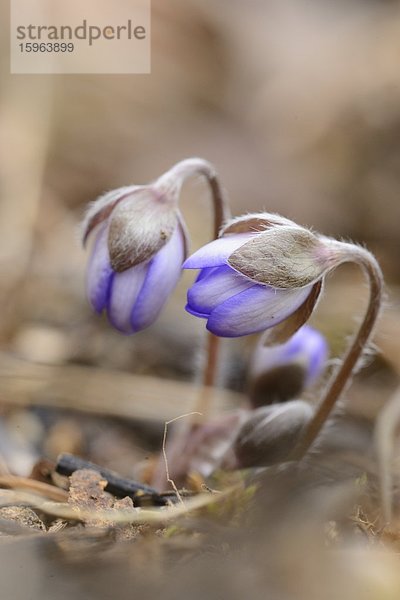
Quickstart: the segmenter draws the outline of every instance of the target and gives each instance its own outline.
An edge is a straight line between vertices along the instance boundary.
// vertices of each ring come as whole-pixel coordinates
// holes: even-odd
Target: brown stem
[[[213,235],[214,239],[218,238],[221,227],[230,217],[230,211],[226,196],[215,173],[206,175],[211,191],[213,203],[214,215],[214,231]]]
[[[216,366],[218,355],[218,350],[219,338],[210,332],[207,337],[207,354],[208,360],[204,369],[203,384],[204,386],[209,387],[213,386],[214,384],[216,372]]]
[[[325,395],[318,408],[302,439],[292,454],[291,459],[301,459],[314,442],[332,410],[336,402],[347,385],[361,355],[371,335],[381,308],[383,292],[383,278],[381,270],[373,255],[363,248],[349,244],[341,244],[341,251],[345,250],[347,254],[347,261],[355,262],[362,268],[368,280],[370,292],[368,306],[363,320],[355,337],[352,341],[339,368],[333,375]]]
[[[173,196],[173,189],[178,195],[182,184],[186,179],[198,175],[205,177],[210,187],[213,205],[214,215],[214,230],[213,239],[218,238],[219,232],[224,222],[230,218],[230,210],[226,195],[220,183],[216,172],[212,164],[205,160],[200,158],[191,158],[180,161],[158,179],[155,184],[160,189]]]
[[[216,336],[209,332],[206,339],[206,351],[207,359],[203,371],[202,386],[195,403],[193,410],[193,417],[192,422],[197,424],[205,421],[210,411],[211,397],[211,389],[215,384],[215,380],[217,369],[220,339]]]
[[[175,430],[173,435],[169,441],[167,440],[168,453],[167,457],[164,439],[163,455],[158,462],[152,481],[153,485],[158,489],[163,488],[167,481],[178,477],[184,480],[189,466],[190,457],[187,452],[187,448],[191,434],[199,424],[207,419],[211,401],[210,388],[214,386],[218,360],[219,338],[208,332],[206,352],[207,356],[203,372],[202,385],[193,408],[191,421],[183,424]],[[194,158],[183,161],[172,169],[176,172],[180,172],[184,178],[197,174],[203,175],[209,184],[212,198],[214,214],[214,222],[213,239],[217,239],[222,226],[230,216],[230,209],[224,192],[220,184],[216,173],[211,164],[201,159]],[[170,466],[166,476],[165,469],[166,459]]]
[[[214,386],[217,368],[219,345],[219,338],[208,332],[207,347],[207,360],[204,368],[203,377],[203,389],[197,402],[196,411],[202,413],[201,419],[204,421],[209,411],[210,396],[205,389]],[[214,224],[213,239],[217,239],[222,226],[230,218],[230,209],[223,189],[215,172],[208,167],[201,170],[202,174],[206,177],[210,187],[212,196],[214,216]]]
[[[207,359],[204,368],[202,381],[203,387],[198,398],[194,411],[202,414],[194,418],[198,421],[205,421],[209,412],[210,402],[210,395],[206,388],[214,387],[217,367],[219,347],[220,339],[211,333],[208,333],[207,340],[207,347],[206,351],[207,355]],[[215,172],[207,164],[205,168],[201,169],[201,173],[206,177],[210,187],[212,196],[214,215],[214,224],[213,239],[217,239],[222,226],[230,218],[230,209],[226,197]]]
[[[193,174],[200,174],[205,177],[210,187],[213,206],[214,220],[213,239],[217,239],[222,226],[230,217],[230,211],[225,192],[221,186],[217,175],[211,164],[201,159],[193,158],[178,164],[175,168],[182,170],[186,175]],[[207,342],[207,360],[204,369],[202,381],[204,388],[213,386],[215,381],[216,369],[218,357],[219,338],[209,332]],[[204,419],[208,411],[210,400],[206,390],[203,389],[197,402],[195,410],[202,413]]]
[[[165,191],[175,189],[178,193],[183,182],[188,178],[197,175],[205,177],[210,187],[211,195],[213,204],[214,220],[213,239],[217,239],[222,226],[230,217],[230,211],[228,202],[224,191],[220,184],[217,174],[213,166],[206,160],[199,158],[190,158],[179,162],[157,180],[156,185]],[[203,386],[213,386],[216,372],[217,352],[219,340],[209,333],[207,348],[207,361],[204,368],[203,381]],[[206,411],[206,402],[199,401],[197,408],[201,413],[200,406]]]

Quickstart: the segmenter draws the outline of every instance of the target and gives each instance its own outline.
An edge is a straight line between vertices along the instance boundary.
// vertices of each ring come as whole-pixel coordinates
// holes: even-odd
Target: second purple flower
[[[259,233],[238,233],[222,237],[206,245],[189,257],[184,264],[185,269],[201,269],[198,277],[188,292],[186,310],[193,315],[207,319],[207,329],[216,335],[224,337],[238,337],[266,330],[284,321],[305,303],[312,292],[314,285],[310,285],[295,289],[280,289],[259,283],[233,269],[227,262],[233,253],[255,237]]]
[[[131,334],[146,328],[154,322],[179,280],[188,245],[185,227],[178,208],[178,197],[181,185],[186,172],[181,166],[185,163],[180,163],[149,186],[131,186],[113,191],[100,198],[89,209],[83,226],[84,242],[89,236],[94,238],[86,278],[88,300],[98,314],[105,310],[112,325],[121,332]]]

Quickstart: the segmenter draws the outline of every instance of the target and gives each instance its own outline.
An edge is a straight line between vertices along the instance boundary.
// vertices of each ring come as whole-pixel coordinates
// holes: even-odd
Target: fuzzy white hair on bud
[[[135,194],[135,199],[127,199],[114,209],[110,218],[108,237],[108,242],[111,266],[117,272],[121,272],[149,259],[164,246],[171,237],[177,225],[178,217],[175,207],[158,196],[153,189],[149,187]]]
[[[322,277],[330,266],[330,262],[327,258],[327,251],[323,248],[324,243],[319,237],[307,229],[297,226],[280,226],[269,228],[244,244],[229,257],[228,262],[232,268],[256,282],[276,288],[301,288],[312,284]]]
[[[141,189],[144,186],[126,186],[105,193],[94,201],[90,203],[83,219],[81,226],[83,246],[85,245],[88,238],[93,229],[109,217],[112,211],[118,203],[130,195]]]
[[[239,216],[229,220],[220,230],[220,237],[231,234],[258,232],[262,232],[272,227],[281,226],[297,226],[294,222],[276,213],[247,213],[249,214]]]
[[[243,424],[238,433],[233,446],[238,468],[249,468],[259,466],[267,466],[285,461],[297,443],[305,427],[310,421],[313,415],[313,408],[305,402],[300,400],[294,400],[285,403],[262,407],[251,412],[249,417]]]

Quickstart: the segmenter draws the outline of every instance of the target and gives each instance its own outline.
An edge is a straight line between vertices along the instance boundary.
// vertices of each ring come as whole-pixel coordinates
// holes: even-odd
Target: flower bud
[[[87,288],[89,301],[95,310],[100,313],[105,309],[112,324],[121,332],[134,333],[150,325],[157,317],[179,279],[188,244],[185,226],[178,210],[178,199],[180,188],[185,177],[193,173],[193,169],[203,162],[196,158],[188,165],[186,161],[178,164],[152,184],[145,186],[129,186],[110,192],[90,206],[83,224],[83,236],[84,244],[90,234],[95,236],[87,273]]]
[[[294,334],[287,343],[266,348],[261,338],[255,349],[249,364],[249,396],[252,406],[256,407],[277,402],[284,402],[292,398],[299,397],[306,387],[314,382],[323,370],[327,357],[327,343],[323,335],[312,327],[305,325]]]
[[[186,310],[195,316],[207,318],[207,328],[216,335],[226,337],[237,337],[274,328],[282,323],[275,336],[270,337],[273,343],[281,343],[285,341],[304,324],[314,309],[322,287],[321,280],[302,286],[291,287],[287,285],[280,288],[266,283],[267,274],[255,272],[255,265],[259,253],[257,241],[271,232],[289,231],[297,231],[296,227],[287,225],[287,220],[275,215],[261,215],[258,223],[255,215],[229,223],[223,230],[223,236],[200,249],[184,263],[184,268],[202,269],[194,285],[189,289]],[[246,248],[252,248],[255,241],[257,250],[255,256],[248,255]],[[247,229],[253,225],[257,227],[257,231]],[[278,283],[276,276],[271,278],[274,284]],[[245,260],[241,260],[243,247]],[[287,261],[289,270],[290,257]],[[259,281],[254,280],[257,274]],[[224,235],[228,231],[235,232]]]
[[[178,223],[178,212],[171,199],[158,194],[157,187],[138,190],[133,194],[115,207],[110,217],[108,233],[108,243],[111,265],[114,271],[122,272],[151,258],[169,241]]]
[[[240,428],[233,445],[233,449],[236,461],[235,468],[247,468],[273,465],[285,461],[295,447],[303,432],[313,415],[313,409],[304,401],[295,400],[282,404],[262,407],[251,412],[249,417]]]
[[[199,276],[189,291],[186,309],[193,315],[207,319],[207,328],[217,336],[234,337],[270,330],[263,340],[265,344],[284,343],[307,321],[315,308],[320,296],[325,275],[340,264],[353,259],[355,246],[336,241],[314,233],[279,215],[261,213],[247,215],[231,220],[222,229],[220,238],[202,248],[184,262],[184,268],[201,269]]]

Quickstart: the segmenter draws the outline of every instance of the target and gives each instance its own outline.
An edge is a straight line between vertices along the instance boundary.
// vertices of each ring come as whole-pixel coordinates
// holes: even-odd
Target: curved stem
[[[189,466],[190,456],[187,451],[189,441],[198,424],[205,421],[208,415],[211,401],[210,388],[214,386],[217,367],[220,339],[208,331],[206,343],[206,361],[203,368],[202,385],[191,413],[192,417],[191,422],[186,423],[176,430],[167,444],[164,437],[163,452],[163,461],[160,459],[153,475],[152,483],[158,489],[162,489],[167,481],[178,477],[184,480]],[[158,185],[167,186],[175,185],[176,178],[180,179],[181,184],[186,178],[195,175],[201,175],[205,177],[210,187],[213,206],[214,218],[213,239],[217,239],[221,228],[230,217],[230,208],[223,189],[220,184],[217,174],[211,164],[202,159],[193,158],[184,160],[177,164],[166,174],[158,180]],[[166,444],[168,448],[168,459],[170,466],[165,474],[165,467],[167,463]]]
[[[157,186],[171,192],[173,188],[178,194],[181,185],[187,178],[198,175],[204,176],[210,187],[214,216],[213,239],[217,239],[220,231],[223,225],[230,217],[230,210],[226,195],[221,185],[217,174],[212,164],[205,160],[200,158],[190,158],[179,162],[157,180]],[[207,340],[207,359],[205,365],[202,379],[203,389],[197,402],[194,411],[202,413],[204,419],[208,410],[210,400],[209,400],[206,388],[212,387],[214,385],[217,367],[219,339],[209,332]]]
[[[382,304],[383,288],[383,277],[380,267],[373,255],[363,248],[350,244],[338,243],[341,253],[346,252],[346,261],[356,262],[363,270],[368,280],[370,292],[368,306],[363,320],[355,337],[352,341],[339,368],[333,375],[326,392],[317,410],[302,439],[289,459],[301,459],[312,445],[317,437],[338,399],[345,388],[372,333]]]
[[[207,333],[206,350],[207,359],[204,368],[202,382],[203,386],[196,403],[194,410],[195,414],[200,412],[201,416],[197,415],[194,419],[203,421],[207,418],[210,406],[210,397],[209,388],[215,386],[215,379],[217,372],[217,368],[220,340],[218,337],[209,332]],[[221,186],[215,171],[204,168],[201,171],[206,178],[210,186],[213,204],[214,214],[214,222],[213,239],[217,239],[222,226],[230,216],[230,209],[224,192]]]
[[[210,397],[205,389],[214,386],[217,369],[218,356],[220,339],[211,333],[207,333],[207,358],[203,374],[203,391],[198,400],[196,411],[202,413],[202,419],[203,421],[209,411]],[[207,178],[211,191],[214,213],[214,224],[213,239],[217,239],[222,226],[230,217],[230,209],[224,192],[221,186],[215,171],[206,164],[200,171]]]
[[[214,173],[204,174],[207,178],[211,191],[213,203],[214,215],[214,230],[213,234],[214,240],[218,238],[221,227],[230,217],[230,209],[226,197],[215,172]]]
[[[156,181],[155,185],[171,196],[173,196],[173,190],[176,194],[176,200],[183,182],[190,177],[198,175],[204,176],[209,184],[212,198],[214,214],[214,226],[213,239],[217,238],[220,230],[225,221],[230,218],[230,210],[226,195],[219,181],[217,173],[211,163],[201,158],[190,158],[181,161],[173,166],[170,170],[165,173]]]

